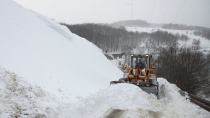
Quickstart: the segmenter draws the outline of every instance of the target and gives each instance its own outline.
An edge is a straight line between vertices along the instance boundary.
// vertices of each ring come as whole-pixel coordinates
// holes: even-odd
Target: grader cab
[[[147,92],[147,93],[151,93],[156,95],[157,96],[158,96],[158,92],[159,88],[156,75],[156,69],[154,63],[152,63],[153,59],[152,60],[152,55],[146,54],[144,55],[130,55],[130,63],[129,63],[124,67],[126,67],[124,73],[124,77],[120,79],[117,81],[111,81],[110,84],[126,83],[133,84],[139,87],[143,90]]]

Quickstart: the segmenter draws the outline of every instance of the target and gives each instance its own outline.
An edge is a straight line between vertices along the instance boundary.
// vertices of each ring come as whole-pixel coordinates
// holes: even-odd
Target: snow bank
[[[162,99],[160,99],[162,105],[163,105],[162,109],[160,113],[161,113],[161,117],[166,118],[206,118],[210,117],[210,112],[208,112],[204,110],[198,106],[192,103],[191,103],[189,99],[188,98],[187,100],[188,96],[182,96],[179,91],[181,90],[176,86],[177,85],[171,84],[166,80],[162,78],[159,78],[158,80],[160,84],[161,87],[162,85]]]
[[[155,96],[154,95],[150,95],[146,93],[140,89],[136,86],[129,84],[116,84],[118,85],[113,85],[106,89],[102,90],[95,94],[85,99],[80,99],[79,103],[73,104],[67,104],[62,107],[63,110],[61,114],[61,117],[65,117],[84,118],[102,118],[106,116],[111,111],[115,109],[126,110],[133,110],[140,109],[148,111],[148,110],[157,111],[159,110],[159,107],[155,108],[155,106],[159,106],[160,105]],[[74,107],[69,107],[69,106],[73,106]],[[68,113],[71,112],[71,114]]]
[[[161,88],[160,99],[158,99],[152,94],[148,94],[143,91],[137,87],[133,85],[129,84],[119,84],[112,86],[108,89],[102,90],[88,98],[84,99],[80,99],[80,102],[75,104],[67,104],[61,107],[62,111],[61,112],[60,117],[91,118],[101,118],[105,117],[113,110],[121,110],[123,114],[121,117],[124,118],[146,118],[144,117],[151,118],[210,118],[210,113],[206,111],[194,104],[189,101],[187,96],[182,96],[179,92],[180,89],[173,84],[171,84],[166,80],[162,78],[158,78]],[[72,105],[74,107],[68,107]]]
[[[86,96],[99,90],[105,88],[109,85],[109,81],[117,79],[121,77],[121,73],[119,69],[109,62],[99,49],[94,45],[86,40],[70,32],[61,26],[54,22],[49,20],[46,18],[23,8],[10,0],[1,0],[0,3],[0,33],[0,66],[6,68],[6,69],[16,73],[23,78],[20,78],[33,85],[40,86],[41,88],[58,96],[65,94],[72,98],[78,96]]]
[[[33,117],[65,118],[105,118],[112,111],[116,109],[122,111],[122,118],[146,118],[144,117],[151,118],[209,118],[210,113],[191,103],[187,98],[187,96],[180,95],[179,91],[180,89],[174,85],[167,82],[165,79],[161,78],[158,79],[160,86],[160,99],[158,99],[152,94],[148,94],[143,91],[136,86],[129,84],[121,84],[113,85],[108,88],[99,91],[93,94],[86,98],[78,98],[78,101],[76,102],[69,101],[69,104],[63,101],[59,101],[57,97],[42,89],[38,86],[34,86],[26,82],[21,80],[22,78],[18,77],[16,74],[0,69],[0,84],[1,82],[0,91],[0,117],[8,117],[8,118],[17,116],[22,118]]]
[[[21,118],[50,117],[56,117],[57,111],[56,109],[59,103],[48,94],[39,87],[35,86],[33,86],[24,81],[20,80],[20,79],[16,74],[8,72],[3,69],[0,69],[0,117],[3,118],[12,118],[16,117]]]

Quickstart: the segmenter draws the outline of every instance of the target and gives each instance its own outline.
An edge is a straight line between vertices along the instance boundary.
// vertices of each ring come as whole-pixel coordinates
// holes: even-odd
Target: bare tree
[[[201,52],[200,52],[196,50],[192,50],[193,46],[192,48],[180,48],[182,49],[174,48],[170,48],[162,50],[158,59],[159,65],[158,69],[159,71],[159,75],[164,77],[168,79],[169,81],[174,83],[178,86],[183,90],[187,91],[190,93],[194,93],[197,91],[201,90],[205,85],[206,88],[208,81],[209,74],[209,69],[210,63],[208,57]]]

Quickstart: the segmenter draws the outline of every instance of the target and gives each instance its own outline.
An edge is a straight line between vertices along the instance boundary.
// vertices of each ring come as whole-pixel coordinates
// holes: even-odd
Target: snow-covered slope
[[[71,33],[66,29],[42,16],[27,10],[18,5],[14,2],[10,0],[0,0],[0,66],[10,71],[17,73],[24,80],[30,83],[30,84],[39,86],[45,89],[54,94],[66,94],[74,96],[86,96],[99,90],[99,89],[107,87],[109,85],[109,81],[119,78],[121,76],[121,72],[115,66],[111,64],[97,47],[91,43],[84,39],[76,35]]]
[[[207,39],[201,36],[196,35],[194,34],[194,30],[180,30],[170,29],[166,29],[159,27],[152,27],[154,28],[150,27],[126,27],[126,28],[128,31],[137,32],[135,31],[140,32],[152,33],[158,31],[162,31],[170,33],[174,35],[184,35],[188,37],[189,39],[190,40],[183,41],[179,40],[181,41],[178,41],[181,47],[182,46],[191,46],[194,39],[199,40],[200,40],[200,45],[202,49],[203,50],[210,51],[210,39]]]

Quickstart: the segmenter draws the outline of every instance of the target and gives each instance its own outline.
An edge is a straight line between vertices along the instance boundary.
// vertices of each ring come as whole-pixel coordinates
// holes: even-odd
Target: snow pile
[[[110,81],[121,77],[121,71],[110,62],[106,58],[102,53],[96,46],[84,39],[72,33],[58,24],[51,21],[44,17],[32,12],[25,9],[10,0],[0,0],[0,33],[0,67],[5,68],[10,71],[16,73],[23,78],[20,78],[33,85],[39,86],[43,89],[58,96],[66,95],[72,98],[78,96],[86,96],[99,90],[100,89],[106,88]]]
[[[163,108],[160,113],[161,113],[161,117],[168,118],[202,118],[206,118],[210,117],[210,112],[208,112],[204,110],[198,106],[192,103],[191,103],[189,99],[188,98],[187,100],[188,96],[182,96],[179,91],[181,90],[176,86],[177,85],[171,84],[166,80],[162,78],[159,78],[158,80],[160,84],[162,92],[161,94],[162,98],[160,100],[162,105],[163,105],[162,109]]]
[[[143,92],[135,86],[124,84],[126,85],[121,84],[123,85],[119,85],[113,86],[105,90],[103,90],[94,95],[90,97],[85,99],[81,99],[79,103],[78,102],[76,108],[74,105],[66,104],[68,105],[63,106],[64,111],[60,114],[63,115],[60,117],[66,117],[85,118],[102,118],[106,116],[109,112],[115,109],[120,109],[124,110],[129,109],[147,109],[145,110],[151,109],[151,106],[148,100],[147,101],[145,96],[149,96],[147,94]],[[69,107],[70,106],[74,106],[73,108]],[[66,112],[71,112],[71,114],[70,114]]]
[[[160,84],[161,88],[161,95],[159,100],[152,94],[148,94],[143,91],[137,87],[133,85],[127,84],[118,84],[110,87],[110,88],[103,90],[85,99],[80,99],[80,102],[75,104],[67,104],[61,107],[63,110],[60,117],[91,118],[102,118],[107,116],[111,111],[116,110],[122,110],[122,118],[129,118],[127,117],[136,118],[146,118],[144,117],[151,118],[209,118],[210,113],[195,105],[189,101],[187,96],[182,96],[179,92],[180,89],[173,84],[171,84],[164,79],[160,78],[158,80]],[[68,107],[72,105],[74,107]]]
[[[26,82],[20,80],[20,79],[16,74],[8,72],[3,69],[0,69],[0,117],[3,118],[10,118],[19,117],[23,118],[42,117],[56,117],[57,112],[56,108],[58,104],[55,100],[51,98],[48,94],[39,87],[32,86]]]
[[[24,81],[20,80],[22,79],[13,73],[0,69],[0,108],[0,117],[19,117],[23,118],[32,117],[62,118],[105,118],[114,110],[118,110],[122,111],[122,118],[126,118],[130,117],[135,118],[184,118],[209,118],[210,113],[191,103],[187,98],[187,96],[180,95],[179,91],[180,89],[174,85],[169,83],[164,79],[160,78],[158,79],[160,86],[160,99],[157,99],[155,95],[146,93],[134,85],[128,84],[121,84],[113,85],[108,88],[101,90],[94,94],[93,94],[86,98],[80,97],[76,102],[70,101],[67,103],[63,101],[59,101],[56,96],[50,94],[46,91],[37,86],[33,86]]]
[[[154,95],[150,95],[144,92],[136,86],[129,84],[117,84],[119,85],[114,85],[95,94],[85,99],[80,99],[79,103],[76,103],[75,105],[69,104],[67,104],[61,108],[65,110],[61,112],[61,117],[65,117],[86,118],[102,118],[106,116],[109,112],[115,109],[127,110],[127,109],[131,110],[140,109],[158,111],[159,109],[158,107],[156,108],[153,106],[159,106],[160,105],[155,96]],[[75,106],[73,107],[68,107],[70,106]],[[71,114],[68,113],[70,112]]]

